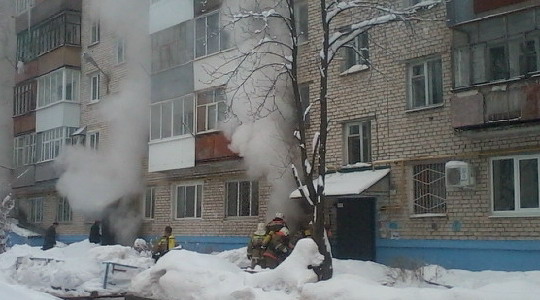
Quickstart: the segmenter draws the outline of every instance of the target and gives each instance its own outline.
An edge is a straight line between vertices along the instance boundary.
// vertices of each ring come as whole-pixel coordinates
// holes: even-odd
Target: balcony
[[[527,82],[522,81],[518,82],[483,86],[476,89],[454,94],[451,100],[452,125],[454,129],[467,130],[478,128],[492,127],[504,125],[519,124],[540,120],[540,83],[536,80],[531,80]]]
[[[17,16],[15,21],[16,23],[16,32],[19,32],[23,30],[28,28],[29,24],[32,27],[41,22],[53,16],[62,11],[68,10],[69,11],[76,11],[80,12],[82,9],[82,0],[49,0],[45,1],[34,1],[37,3],[32,7],[31,11],[26,10]]]
[[[456,26],[490,16],[516,10],[524,9],[525,8],[535,6],[535,1],[529,0],[488,0],[490,1],[482,0],[451,0],[447,2],[447,24],[450,28]]]
[[[227,159],[238,158],[237,154],[231,151],[228,146],[229,142],[225,137],[222,132],[212,132],[210,133],[200,134],[196,136],[195,147],[195,159],[197,163],[211,161]]]

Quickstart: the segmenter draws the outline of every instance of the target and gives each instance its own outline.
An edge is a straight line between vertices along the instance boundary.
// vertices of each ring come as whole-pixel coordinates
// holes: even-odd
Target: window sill
[[[177,221],[201,221],[203,220],[202,217],[192,217],[176,218],[175,216],[174,220]]]
[[[215,129],[211,130],[209,130],[197,132],[196,134],[197,136],[202,135],[210,134],[214,133],[218,133],[222,131]]]
[[[148,144],[150,145],[164,143],[179,140],[186,139],[194,136],[190,134],[183,134],[185,135],[170,137],[168,138],[151,140]]]
[[[87,47],[88,48],[94,47],[95,46],[99,44],[100,42],[100,40],[96,40],[98,41],[91,42]]]
[[[259,217],[258,215],[256,216],[225,216],[225,221],[230,221],[241,220],[245,220],[249,218],[253,218],[254,219]]]
[[[97,99],[93,100],[91,100],[87,103],[87,107],[89,105],[94,105],[101,102],[101,99]]]
[[[492,215],[489,216],[490,220],[492,217],[493,219],[502,218],[511,218],[530,217],[540,217],[540,211],[532,212],[524,212],[509,211],[505,212],[492,212]]]
[[[444,103],[440,103],[440,104],[431,105],[422,107],[408,109],[404,111],[407,113],[411,113],[428,110],[440,108],[444,106]]]
[[[343,72],[338,75],[343,76],[344,76],[357,73],[368,70],[370,69],[369,65],[362,64],[360,65],[357,64],[350,67],[350,68]]]
[[[425,214],[414,214],[409,216],[409,218],[414,219],[431,218],[446,218],[447,216],[447,214],[443,213],[429,213]]]
[[[54,159],[49,159],[41,161],[36,162],[36,165],[42,164],[54,161],[56,158],[52,158]]]

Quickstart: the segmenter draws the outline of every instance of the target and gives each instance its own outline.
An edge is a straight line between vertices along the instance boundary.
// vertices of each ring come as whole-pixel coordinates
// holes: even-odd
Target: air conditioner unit
[[[468,163],[461,161],[450,161],[445,164],[446,187],[450,189],[469,188],[473,187],[475,183],[474,172],[472,167]]]

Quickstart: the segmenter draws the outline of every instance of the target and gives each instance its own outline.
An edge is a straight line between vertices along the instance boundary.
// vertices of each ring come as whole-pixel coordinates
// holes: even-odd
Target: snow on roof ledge
[[[364,191],[372,186],[387,175],[391,171],[387,167],[386,169],[358,171],[350,172],[341,172],[327,174],[325,177],[325,196],[356,195],[360,194]],[[290,198],[300,198],[301,195],[298,189],[290,193]],[[314,184],[316,184],[315,180]]]

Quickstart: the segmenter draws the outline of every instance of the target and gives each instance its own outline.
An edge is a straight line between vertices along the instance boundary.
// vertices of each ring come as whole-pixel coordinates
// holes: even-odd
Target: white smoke
[[[270,39],[290,45],[289,33],[280,20],[263,17],[273,10],[286,15],[288,8],[284,6],[264,9],[265,1],[253,2],[251,7],[241,7],[236,0],[228,0],[224,6],[224,11],[237,12],[236,16],[242,15],[241,11],[260,13],[262,17],[253,22],[253,18],[248,18],[235,24],[234,29],[234,40],[240,52],[253,54],[246,60],[228,84],[228,94],[230,113],[229,120],[221,124],[223,131],[231,141],[230,148],[244,158],[248,174],[253,178],[265,178],[271,186],[271,193],[268,206],[267,218],[272,218],[275,212],[283,212],[289,221],[300,213],[297,208],[297,204],[289,199],[290,192],[295,188],[294,179],[290,170],[290,165],[297,157],[293,134],[295,122],[291,87],[289,80],[284,74],[287,62],[285,58],[290,56],[289,50],[275,43],[268,43],[254,54],[251,48]],[[267,55],[274,52],[279,55]],[[232,13],[233,19],[236,13]]]
[[[99,19],[102,27],[125,40],[126,46],[126,62],[127,74],[121,79],[119,92],[108,95],[102,100],[99,118],[107,127],[106,143],[100,142],[98,152],[82,147],[68,147],[57,160],[57,165],[63,172],[56,186],[60,194],[67,197],[73,210],[94,217],[104,216],[108,218],[119,242],[126,244],[131,243],[140,223],[140,215],[135,202],[144,188],[142,163],[146,155],[148,135],[148,106],[150,97],[149,88],[149,40],[147,23],[148,3],[144,0],[117,0],[113,1],[95,0],[89,3],[88,11],[93,18]],[[105,136],[101,133],[100,140]]]

